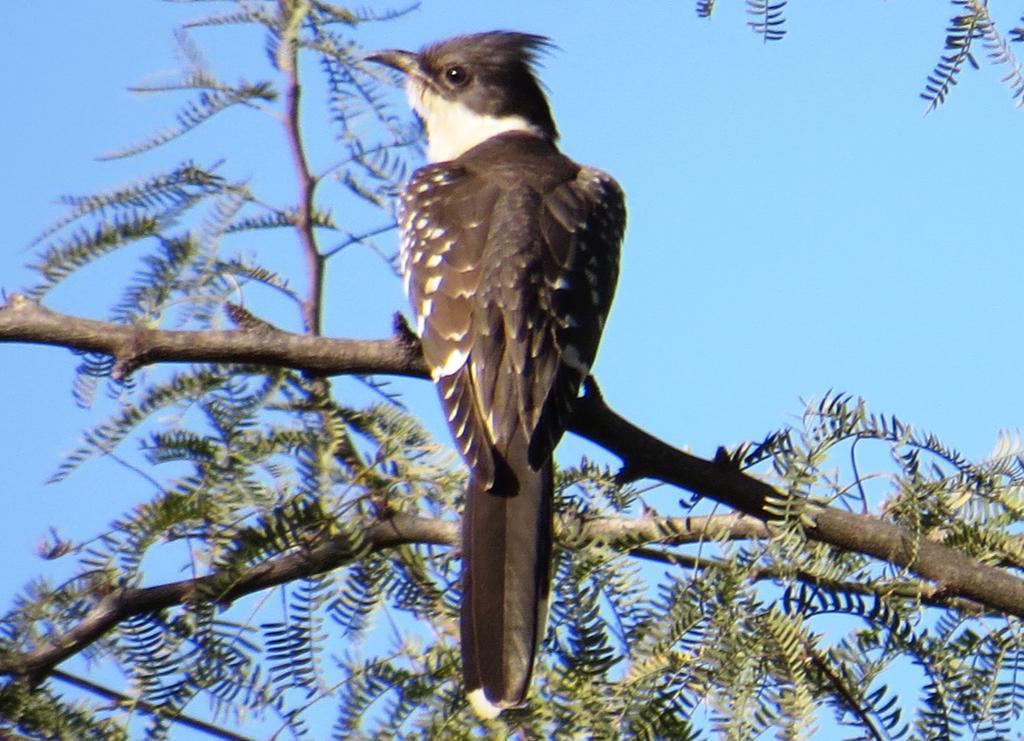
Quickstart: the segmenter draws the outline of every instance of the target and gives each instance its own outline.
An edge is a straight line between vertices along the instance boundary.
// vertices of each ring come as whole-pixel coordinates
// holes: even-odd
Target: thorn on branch
[[[403,314],[399,312],[395,312],[392,323],[394,335],[398,340],[410,350],[416,352],[417,354],[421,352],[419,338],[411,328]]]
[[[614,477],[614,483],[618,486],[623,486],[634,482],[643,477],[642,474],[636,470],[636,467],[631,465],[628,462],[620,467]]]
[[[128,377],[138,368],[145,363],[141,354],[132,353],[128,355],[120,355],[115,356],[115,361],[110,372],[110,377],[111,381],[122,385]]]
[[[739,460],[730,455],[727,449],[723,446],[719,446],[716,451],[713,461],[715,465],[721,469],[731,471],[740,471]]]
[[[126,343],[117,347],[113,357],[115,361],[110,372],[110,379],[116,383],[123,383],[137,369],[147,363],[147,343],[140,338],[139,329],[135,328]]]
[[[32,306],[36,303],[21,293],[13,293],[8,296],[4,290],[0,295],[4,305],[0,306],[0,310],[20,311]]]
[[[584,394],[582,399],[598,403],[603,403],[603,397],[599,387],[596,381],[592,375],[588,375],[584,380],[583,384]]]

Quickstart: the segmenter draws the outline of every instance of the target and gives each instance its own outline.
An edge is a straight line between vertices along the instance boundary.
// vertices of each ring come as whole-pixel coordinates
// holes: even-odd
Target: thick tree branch
[[[152,329],[80,318],[52,311],[18,294],[13,294],[0,310],[0,342],[24,342],[65,347],[73,350],[111,355],[116,361],[115,380],[119,380],[137,368],[161,362],[224,362],[262,364],[300,369],[315,375],[366,374],[377,373],[421,377],[428,375],[418,345],[396,317],[396,335],[386,340],[351,340],[323,338],[284,332],[264,323],[231,331],[181,331]]]
[[[863,553],[906,569],[936,584],[936,595],[967,598],[1004,613],[1024,617],[1024,581],[1008,572],[976,561],[952,548],[912,534],[896,525],[877,518],[857,514],[831,507],[816,506],[807,508],[806,515],[815,524],[805,529],[807,537],[847,550]],[[624,462],[624,472],[629,479],[654,478],[728,505],[761,521],[769,522],[773,517],[767,508],[768,501],[779,499],[781,495],[769,485],[743,473],[723,454],[710,461],[693,456],[670,446],[628,422],[607,407],[594,384],[589,384],[586,395],[577,403],[570,430],[617,454]]]

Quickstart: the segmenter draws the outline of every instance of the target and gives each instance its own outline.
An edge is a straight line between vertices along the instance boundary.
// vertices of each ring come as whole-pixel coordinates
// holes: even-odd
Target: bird
[[[526,704],[537,653],[544,638],[552,575],[554,472],[553,454],[592,364],[615,291],[626,218],[624,193],[615,180],[603,171],[578,164],[559,151],[557,127],[537,71],[540,57],[555,47],[545,36],[511,31],[495,31],[454,37],[412,51],[386,49],[366,58],[403,74],[409,104],[426,133],[428,164],[415,171],[398,198],[399,266],[425,359],[458,450],[470,470],[462,518],[460,638],[464,688],[472,710],[485,720]]]

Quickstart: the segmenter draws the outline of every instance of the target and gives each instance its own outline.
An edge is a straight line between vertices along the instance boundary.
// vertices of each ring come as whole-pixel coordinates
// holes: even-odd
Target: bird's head
[[[557,132],[546,97],[534,71],[538,55],[552,47],[550,41],[543,36],[507,31],[497,31],[456,37],[427,46],[419,52],[388,50],[368,55],[367,60],[390,66],[406,75],[406,87],[411,106],[424,125],[428,140],[428,158],[434,162],[454,159],[492,136],[511,131],[524,131],[554,142],[557,138]]]

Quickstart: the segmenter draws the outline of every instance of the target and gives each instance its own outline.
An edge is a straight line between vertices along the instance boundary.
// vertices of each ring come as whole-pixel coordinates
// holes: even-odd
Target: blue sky
[[[1024,256],[1018,245],[1024,111],[1015,110],[1000,68],[967,69],[949,102],[928,116],[918,95],[940,54],[952,5],[939,3],[791,3],[786,40],[766,46],[746,28],[743,3],[721,0],[711,21],[697,20],[691,2],[424,2],[420,10],[394,23],[369,26],[359,38],[369,48],[412,47],[457,33],[506,28],[546,34],[561,48],[546,60],[543,74],[568,155],[613,173],[627,193],[630,220],[618,293],[594,373],[615,410],[672,443],[709,456],[718,445],[754,440],[791,421],[806,399],[836,389],[865,397],[873,410],[895,413],[975,457],[989,452],[999,430],[1024,425],[1024,399],[1018,392],[1022,353],[1017,337]],[[60,212],[55,197],[109,187],[148,174],[163,157],[99,164],[94,156],[139,139],[160,126],[174,104],[127,94],[126,86],[175,69],[171,26],[208,8],[134,0],[109,0],[104,3],[12,4],[5,10],[9,33],[0,50],[0,76],[7,96],[0,136],[6,175],[0,181],[7,217],[0,222],[0,286],[10,293],[29,283],[30,239]],[[138,499],[136,481],[110,462],[96,463],[58,487],[42,485],[83,427],[100,420],[102,411],[75,408],[69,390],[76,359],[64,350],[0,344],[5,377],[0,398],[6,417],[0,467],[4,473],[6,517],[0,519],[0,601],[5,603],[40,566],[32,549],[51,523],[73,538],[87,537]],[[371,293],[358,257],[330,275],[327,334],[384,336],[393,311],[405,307],[398,284],[379,272]],[[230,122],[206,140],[202,130],[181,145],[214,155],[228,133],[235,157],[263,172],[274,155],[260,126],[233,131]],[[54,294],[52,306],[100,318],[108,311],[107,276],[94,273]],[[1005,31],[1017,23],[1016,8],[992,7]],[[591,448],[568,439],[560,453],[566,461]],[[431,390],[410,390],[415,403],[431,404]]]

